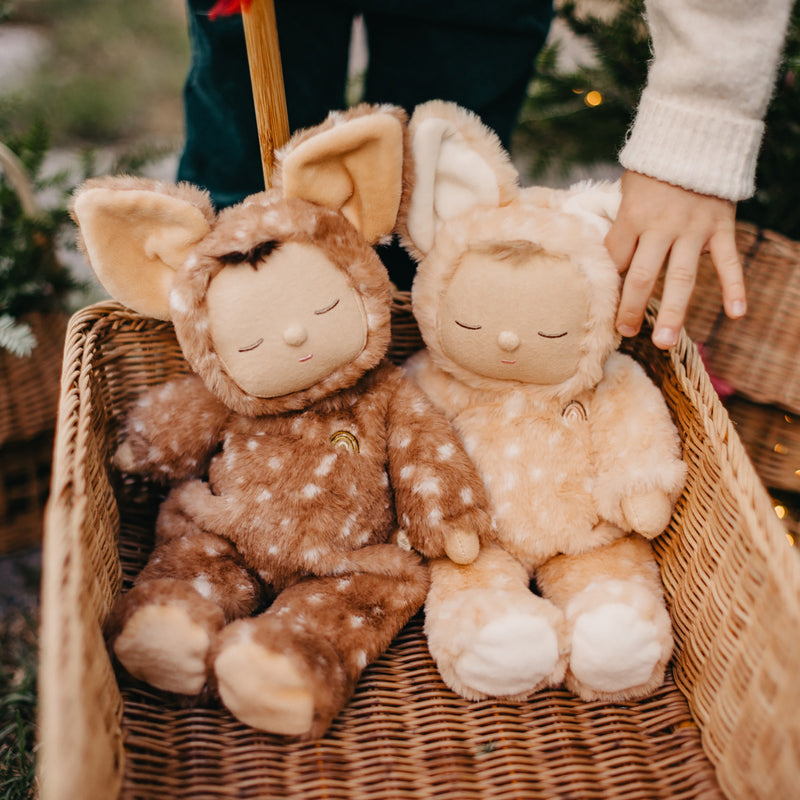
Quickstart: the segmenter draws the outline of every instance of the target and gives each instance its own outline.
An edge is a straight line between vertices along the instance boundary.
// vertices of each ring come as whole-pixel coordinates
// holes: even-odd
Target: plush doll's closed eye
[[[409,123],[414,160],[399,225],[409,251],[420,261],[412,293],[413,309],[428,349],[411,359],[406,369],[451,420],[484,478],[493,512],[495,539],[470,566],[457,567],[443,560],[432,565],[432,586],[425,606],[429,647],[447,684],[467,698],[494,696],[520,697],[561,680],[584,699],[622,700],[642,696],[659,686],[672,649],[671,626],[649,540],[665,529],[685,477],[678,436],[660,392],[631,358],[619,352],[614,323],[620,279],[602,243],[618,198],[613,186],[585,185],[566,191],[519,187],[516,173],[494,135],[466,110],[435,101],[418,108]],[[533,578],[541,594],[528,589]]]
[[[161,689],[191,695],[209,684],[238,719],[269,732],[306,737],[320,735],[349,697],[364,667],[379,655],[424,600],[429,574],[418,555],[396,545],[399,538],[428,558],[450,553],[466,562],[477,554],[477,537],[490,527],[482,484],[448,422],[402,372],[384,359],[390,335],[390,285],[371,244],[392,230],[400,200],[405,117],[391,107],[361,107],[295,136],[281,153],[278,185],[216,215],[200,190],[125,177],[89,182],[78,192],[72,207],[90,263],[113,296],[141,313],[173,321],[178,340],[194,374],[147,390],[129,411],[114,460],[119,469],[160,479],[172,487],[158,513],[155,550],[130,591],[118,600],[108,624],[109,642],[129,673]]]

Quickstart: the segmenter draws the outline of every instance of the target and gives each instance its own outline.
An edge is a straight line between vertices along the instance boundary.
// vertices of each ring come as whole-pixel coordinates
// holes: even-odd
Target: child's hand
[[[708,251],[719,277],[726,314],[732,318],[742,317],[747,312],[743,273],[735,241],[735,204],[726,200],[693,192],[629,170],[622,177],[622,198],[618,215],[605,240],[609,253],[621,272],[627,271],[616,321],[617,329],[625,336],[633,336],[639,331],[646,306],[662,267],[666,263],[666,274],[661,304],[652,338],[657,347],[666,349],[676,344],[692,293],[701,253]]]

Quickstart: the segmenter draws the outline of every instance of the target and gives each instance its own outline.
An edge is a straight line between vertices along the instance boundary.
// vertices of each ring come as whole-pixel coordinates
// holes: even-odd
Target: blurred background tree
[[[17,125],[26,130],[39,121],[46,122],[54,147],[133,143],[169,140],[176,148],[182,136],[180,96],[190,55],[182,0],[79,0],[0,0],[0,21],[8,34],[24,30],[38,50],[38,57],[19,86],[0,88],[0,117],[13,117]]]
[[[630,125],[645,81],[651,49],[647,28],[642,19],[644,0],[623,0],[617,3],[602,3],[602,13],[587,13],[586,4],[569,1],[559,4],[557,17],[589,56],[583,63],[565,63],[563,42],[556,38],[542,51],[517,132],[516,142],[531,158],[530,179],[539,181],[546,177],[565,178],[577,168],[593,168],[615,162]],[[793,12],[783,61],[766,121],[767,127],[759,159],[756,197],[740,204],[738,214],[741,219],[781,233],[794,239],[800,239],[800,108],[800,5]]]

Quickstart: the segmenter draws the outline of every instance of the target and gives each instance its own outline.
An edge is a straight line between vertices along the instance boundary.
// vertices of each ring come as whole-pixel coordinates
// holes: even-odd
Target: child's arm
[[[128,413],[122,432],[122,441],[113,458],[114,465],[124,472],[146,474],[165,482],[173,482],[202,475],[218,445],[222,429],[230,413],[224,405],[211,395],[197,376],[186,376],[152,388],[139,397]]]
[[[628,171],[623,178],[621,209],[605,243],[620,271],[628,270],[616,324],[625,336],[638,332],[647,303],[662,267],[666,268],[663,298],[652,338],[658,347],[668,348],[676,343],[690,298],[700,254],[708,248],[722,287],[725,312],[736,319],[746,312],[744,284],[734,236],[735,203],[753,195],[756,164],[764,127],[763,120],[770,100],[793,0],[764,0],[748,3],[731,0],[700,3],[683,0],[647,0],[645,10],[654,53],[633,126],[620,153],[620,162]]]
[[[394,490],[398,521],[413,548],[428,558],[438,557],[445,554],[458,563],[470,563],[478,554],[479,540],[486,541],[490,535],[491,523],[487,510],[488,502],[482,481],[447,419],[433,407],[421,390],[408,379],[398,374],[388,409],[388,437],[387,446],[390,476]]]

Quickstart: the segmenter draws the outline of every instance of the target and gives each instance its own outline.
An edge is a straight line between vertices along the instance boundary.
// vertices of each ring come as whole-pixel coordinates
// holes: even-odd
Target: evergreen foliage
[[[2,136],[6,144],[20,159],[36,191],[55,190],[62,196],[54,208],[42,209],[32,216],[25,213],[17,191],[4,173],[0,172],[0,345],[18,355],[28,355],[34,344],[30,329],[21,318],[31,311],[46,312],[64,310],[68,293],[79,287],[67,268],[58,260],[56,249],[59,238],[71,223],[67,209],[67,176],[62,174],[44,181],[40,175],[49,144],[47,132],[42,125],[35,125],[22,136]]]

